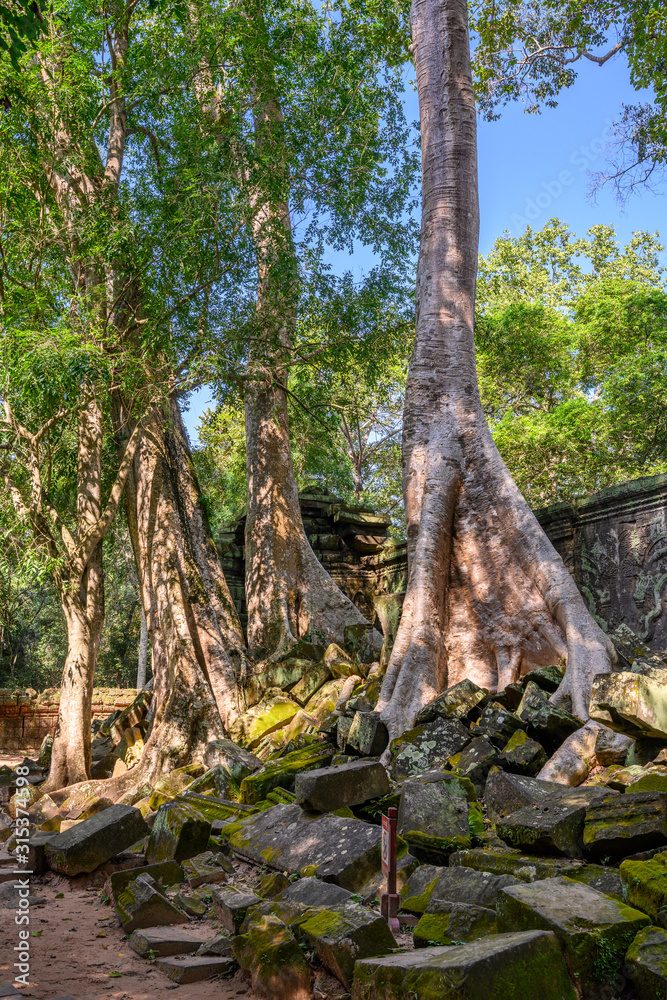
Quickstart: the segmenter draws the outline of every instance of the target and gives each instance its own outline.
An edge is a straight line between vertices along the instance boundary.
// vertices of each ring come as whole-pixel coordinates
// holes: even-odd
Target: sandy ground
[[[90,886],[91,879],[84,876],[71,880],[53,873],[31,879],[31,889],[34,895],[45,897],[45,904],[31,906],[30,941],[30,986],[20,988],[22,995],[33,1000],[49,1000],[66,995],[76,1000],[159,1000],[174,999],[173,990],[178,990],[178,1000],[230,1000],[242,997],[246,1000],[259,1000],[240,971],[228,978],[181,985],[174,984],[151,964],[128,948],[127,941],[111,907],[102,903],[99,886]],[[14,922],[14,910],[0,909],[0,984],[13,982],[13,948],[18,942],[18,929]],[[348,995],[343,986],[322,970],[316,972],[312,1000],[338,1000]],[[193,929],[208,928],[213,936],[217,929],[214,923],[201,920],[193,923]]]

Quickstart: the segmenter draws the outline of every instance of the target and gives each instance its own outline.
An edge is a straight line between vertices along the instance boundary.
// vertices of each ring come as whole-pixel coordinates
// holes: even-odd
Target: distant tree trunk
[[[270,182],[252,196],[251,210],[258,269],[256,329],[249,356],[245,406],[248,499],[246,526],[246,590],[249,654],[256,659],[279,655],[308,633],[314,640],[343,641],[344,626],[366,621],[318,562],[303,527],[291,455],[286,387],[295,328],[299,278],[289,215],[289,165],[283,130],[283,122],[261,2],[253,5],[253,30],[267,39],[263,49],[253,46],[256,89],[254,113],[255,140],[259,158],[273,167]],[[382,638],[376,635],[379,650]]]
[[[150,780],[169,767],[176,767],[202,755],[207,742],[223,736],[240,712],[240,691],[246,668],[245,644],[238,614],[225,581],[203,504],[178,403],[172,399],[165,415],[157,416],[148,427],[134,460],[126,490],[126,512],[151,641],[154,711],[152,728],[140,764],[131,772],[134,780]],[[120,439],[127,435],[132,421],[122,400],[115,399],[114,422]]]
[[[90,775],[91,757],[91,709],[95,667],[104,619],[104,583],[102,545],[101,540],[78,576],[74,573],[59,581],[60,599],[67,627],[68,647],[61,683],[59,709],[55,731],[49,775],[44,787],[46,791],[85,780]],[[77,528],[79,538],[98,523],[102,512],[101,482],[103,429],[101,407],[93,398],[80,412],[78,424]]]
[[[140,603],[141,611],[140,637],[139,644],[138,656],[137,677],[136,686],[138,690],[142,690],[146,683],[148,643],[148,625],[143,603]]]
[[[393,737],[410,727],[419,708],[443,689],[466,676],[494,691],[536,666],[567,657],[566,675],[555,700],[570,700],[573,712],[587,719],[592,676],[610,670],[613,648],[588,612],[570,574],[542,530],[501,459],[483,416],[476,377],[473,324],[479,225],[476,148],[476,119],[470,65],[466,0],[413,0],[411,14],[412,40],[420,107],[422,151],[422,228],[417,280],[416,340],[408,374],[403,436],[403,480],[407,525],[409,577],[401,621],[378,705]]]

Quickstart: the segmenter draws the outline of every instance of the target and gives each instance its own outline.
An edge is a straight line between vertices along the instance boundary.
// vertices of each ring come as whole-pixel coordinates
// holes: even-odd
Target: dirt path
[[[102,904],[99,887],[86,887],[72,880],[49,873],[42,878],[33,878],[31,885],[33,894],[44,897],[47,902],[31,907],[30,932],[39,936],[30,937],[30,987],[21,987],[22,995],[33,1000],[45,1000],[66,995],[79,1000],[173,1000],[178,989],[177,1000],[258,1000],[240,971],[233,977],[178,986],[131,950],[110,906]],[[14,922],[14,910],[0,909],[0,984],[14,981],[13,948],[18,942],[18,929]],[[334,1000],[347,996],[344,987],[323,973],[316,977],[312,1000]],[[216,928],[212,923],[203,921],[196,924],[197,930],[207,926],[214,935]]]

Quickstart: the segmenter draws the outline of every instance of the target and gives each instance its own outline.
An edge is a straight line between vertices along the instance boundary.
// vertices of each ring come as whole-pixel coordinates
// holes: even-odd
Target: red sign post
[[[392,931],[398,931],[399,927],[398,913],[400,906],[400,897],[396,890],[396,860],[397,810],[393,807],[389,807],[387,816],[382,815],[382,827],[381,858],[382,872],[387,878],[387,891],[381,894],[380,900],[381,914],[387,921]]]

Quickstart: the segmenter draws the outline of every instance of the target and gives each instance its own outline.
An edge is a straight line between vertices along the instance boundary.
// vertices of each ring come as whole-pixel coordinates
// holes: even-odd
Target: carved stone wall
[[[46,735],[53,735],[58,715],[60,696],[60,689],[50,688],[38,693],[33,689],[18,690],[0,689],[0,752],[10,752],[31,750],[39,746]],[[138,695],[136,689],[95,688],[93,692],[92,709],[93,718],[104,719],[117,709],[126,709]]]
[[[538,519],[568,567],[594,616],[606,630],[624,622],[655,648],[667,649],[667,475],[658,475],[612,487],[572,504],[562,503],[535,512]],[[300,497],[305,526],[315,552],[340,587],[370,620],[377,618],[385,629],[392,628],[407,582],[406,544],[386,538],[387,522],[367,508],[353,508],[322,489],[305,491]],[[240,518],[221,535],[218,542],[225,572],[241,615],[245,617],[243,542],[244,518]]]
[[[640,479],[613,487],[571,504],[558,504],[536,512],[538,519],[571,572],[591,611],[603,628],[611,629],[623,622],[654,648],[667,649],[667,474]]]

